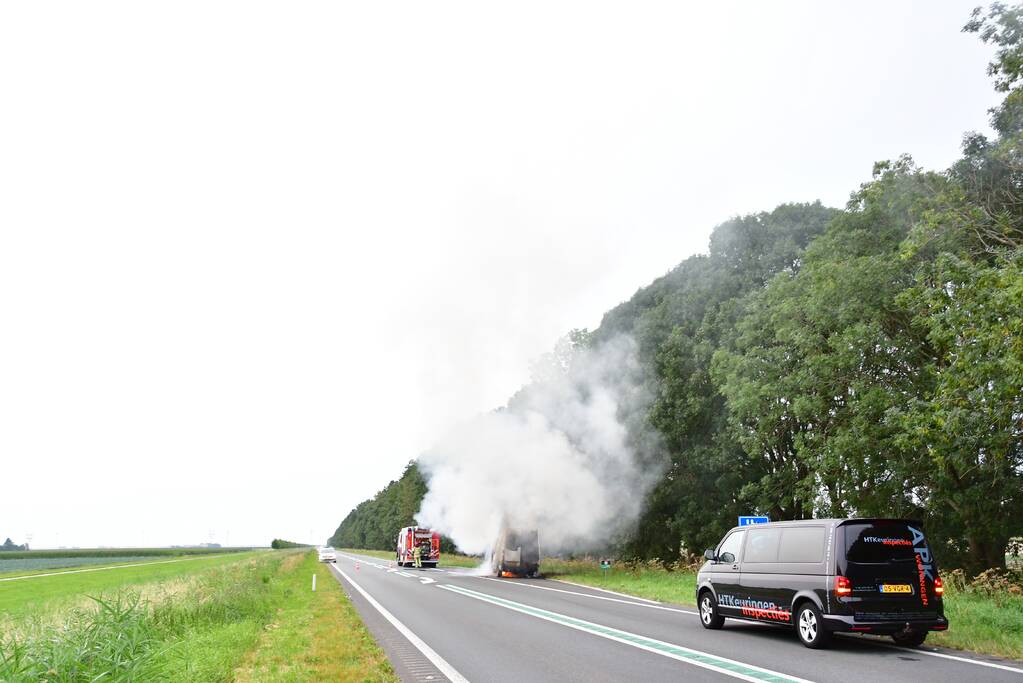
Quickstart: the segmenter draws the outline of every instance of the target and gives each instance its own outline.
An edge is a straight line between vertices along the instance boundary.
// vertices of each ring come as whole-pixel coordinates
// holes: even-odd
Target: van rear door
[[[852,589],[847,603],[853,610],[857,620],[882,621],[886,620],[899,621],[924,618],[935,618],[938,612],[938,598],[934,591],[934,579],[937,573],[927,541],[919,525],[899,520],[858,520],[841,525],[844,535],[844,555],[839,555],[839,572],[849,579]]]

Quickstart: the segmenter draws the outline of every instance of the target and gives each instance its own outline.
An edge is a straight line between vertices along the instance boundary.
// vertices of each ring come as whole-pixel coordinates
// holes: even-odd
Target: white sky
[[[986,109],[997,101],[984,70],[991,51],[960,30],[976,0],[963,2],[745,3],[497,3],[182,2],[10,3],[0,4],[0,535],[36,545],[266,544],[273,536],[322,542],[355,504],[376,492],[455,421],[498,406],[528,378],[528,363],[572,327],[595,327],[605,311],[706,244],[711,227],[733,215],[815,198],[840,207],[878,160],[909,152],[924,166],[941,169],[956,157],[962,132],[986,128]]]

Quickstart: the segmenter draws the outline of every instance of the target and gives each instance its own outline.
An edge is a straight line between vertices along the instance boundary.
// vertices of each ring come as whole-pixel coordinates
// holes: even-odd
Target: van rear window
[[[906,524],[898,523],[854,523],[845,525],[846,547],[846,559],[851,562],[865,564],[869,563],[873,564],[904,560],[916,560],[912,533]]]

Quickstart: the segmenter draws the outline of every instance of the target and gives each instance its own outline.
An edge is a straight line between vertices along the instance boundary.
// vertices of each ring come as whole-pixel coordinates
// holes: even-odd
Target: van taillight
[[[944,591],[942,578],[936,577],[934,580],[934,590],[937,596],[942,596]]]
[[[836,595],[843,596],[851,595],[852,587],[848,578],[843,576],[836,576],[834,591],[835,591]]]

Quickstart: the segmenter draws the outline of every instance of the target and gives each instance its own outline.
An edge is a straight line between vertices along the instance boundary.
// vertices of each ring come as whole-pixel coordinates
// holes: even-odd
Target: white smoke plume
[[[543,375],[514,397],[507,408],[480,416],[458,426],[418,460],[429,487],[417,517],[418,522],[448,535],[464,553],[485,553],[493,543],[504,519],[514,528],[538,528],[543,552],[580,551],[605,547],[618,535],[637,521],[645,495],[661,473],[660,467],[648,465],[635,446],[649,438],[636,438],[636,424],[643,424],[648,402],[634,340],[620,336],[591,350],[579,347],[569,356],[563,343],[547,360]]]

